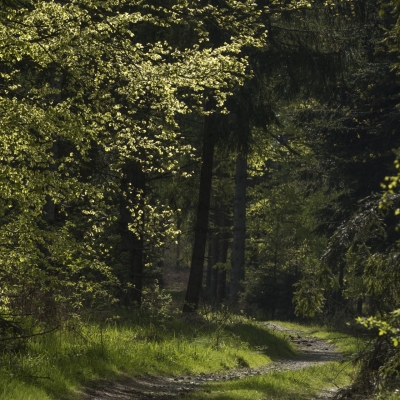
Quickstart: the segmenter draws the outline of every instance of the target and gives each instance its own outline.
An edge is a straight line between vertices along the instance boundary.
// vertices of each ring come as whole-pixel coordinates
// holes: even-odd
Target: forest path
[[[336,361],[340,361],[342,357],[334,346],[322,340],[307,335],[303,332],[287,329],[275,323],[263,322],[269,328],[287,334],[299,351],[298,356],[292,359],[282,359],[257,368],[243,368],[221,372],[204,374],[196,376],[188,376],[166,377],[157,376],[127,377],[117,382],[105,380],[96,382],[95,386],[85,388],[81,393],[81,400],[108,400],[112,399],[119,400],[146,399],[170,399],[181,398],[184,394],[200,389],[203,384],[211,382],[240,379],[252,376],[263,375],[277,371],[297,370],[315,365]],[[331,390],[321,392],[321,396],[313,400],[323,400],[331,398],[335,392]]]

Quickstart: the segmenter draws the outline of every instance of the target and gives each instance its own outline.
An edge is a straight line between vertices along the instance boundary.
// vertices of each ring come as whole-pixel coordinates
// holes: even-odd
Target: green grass
[[[47,335],[31,338],[23,348],[3,354],[0,360],[0,399],[5,400],[70,400],[79,398],[78,391],[82,386],[102,379],[117,380],[127,376],[136,376],[148,374],[159,375],[189,375],[226,370],[241,366],[256,367],[277,359],[294,357],[295,353],[293,346],[282,333],[268,330],[262,325],[243,318],[214,314],[206,314],[207,321],[197,318],[188,322],[181,318],[159,319],[138,314],[118,319],[110,318],[108,323],[95,322],[89,319],[84,323],[70,323],[61,330]],[[310,398],[323,388],[348,384],[355,369],[351,364],[330,363],[322,366],[312,367],[299,371],[276,372],[268,375],[214,383],[205,386],[205,390],[185,397],[189,399],[238,399],[290,400]],[[361,343],[356,338],[316,326],[307,326],[277,322],[289,328],[303,331],[306,335],[315,336],[329,341],[337,346],[340,351],[347,355],[352,354]]]
[[[361,349],[365,347],[368,342],[365,337],[359,337],[335,331],[325,326],[315,325],[304,325],[293,323],[277,321],[275,322],[280,325],[289,329],[301,331],[308,336],[313,336],[326,341],[331,344],[335,345],[340,352],[345,356],[352,356]]]
[[[139,317],[112,324],[102,324],[88,321],[82,324],[70,324],[60,331],[32,338],[17,351],[4,353],[0,360],[0,399],[5,400],[17,400],[67,399],[80,398],[75,393],[83,384],[101,379],[117,379],[123,375],[137,376],[145,374],[166,375],[195,374],[225,370],[244,366],[255,367],[266,364],[273,359],[294,356],[292,345],[281,334],[269,332],[266,328],[248,320],[238,318],[225,320],[223,324],[215,324],[216,319],[205,322],[201,320],[186,322],[179,318],[160,321]]]
[[[354,377],[357,367],[350,362],[339,363],[333,362],[322,365],[314,366],[297,371],[275,372],[264,376],[244,378],[236,381],[211,383],[204,387],[202,391],[185,396],[184,399],[196,400],[203,399],[226,400],[293,400],[310,399],[316,396],[321,390],[348,385]],[[304,332],[304,335],[317,337],[335,345],[342,354],[349,357],[365,345],[365,341],[353,336],[329,330],[327,327],[306,325],[276,321],[276,323],[287,328]],[[397,396],[390,399],[397,400]]]
[[[338,363],[330,363],[322,366],[315,366],[296,371],[276,372],[266,375],[241,379],[236,381],[212,383],[205,386],[203,391],[191,394],[184,397],[185,399],[196,400],[204,399],[223,400],[291,400],[310,399],[316,395],[321,389],[345,385],[349,383],[351,379],[352,367],[348,364],[344,366]]]

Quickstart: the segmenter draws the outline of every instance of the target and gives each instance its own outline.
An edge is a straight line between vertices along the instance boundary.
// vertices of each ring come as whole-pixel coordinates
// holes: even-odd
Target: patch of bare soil
[[[314,337],[307,337],[303,333],[284,328],[276,324],[270,323],[264,323],[268,328],[286,333],[290,339],[300,351],[296,358],[279,360],[258,368],[241,368],[224,372],[202,374],[194,376],[162,377],[158,376],[124,377],[117,381],[99,381],[89,387],[85,388],[81,395],[81,400],[100,400],[113,399],[117,400],[148,399],[172,399],[181,397],[187,393],[199,389],[204,383],[226,380],[242,379],[247,377],[266,374],[277,371],[297,370],[315,365],[334,361],[338,361],[342,359],[335,347]],[[334,392],[325,390],[317,400],[331,399]]]

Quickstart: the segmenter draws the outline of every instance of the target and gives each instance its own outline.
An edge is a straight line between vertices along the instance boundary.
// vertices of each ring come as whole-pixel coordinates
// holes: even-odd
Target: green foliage
[[[299,316],[301,315],[309,317],[314,317],[322,312],[325,301],[325,298],[323,294],[323,289],[319,283],[318,284],[319,278],[318,273],[307,271],[304,272],[305,275],[300,281],[295,284],[296,289],[293,300],[296,304],[295,314]]]
[[[377,328],[379,332],[379,336],[388,335],[392,341],[395,348],[399,345],[400,329],[399,330],[400,313],[400,309],[397,309],[388,314],[385,319],[374,317],[363,318],[359,317],[357,318],[357,322],[370,329],[373,328]]]
[[[259,12],[252,3],[228,3],[223,6],[197,5],[194,9],[190,2],[179,2],[170,6],[122,1],[28,2],[3,2],[0,7],[0,109],[1,147],[0,185],[2,194],[0,204],[0,254],[2,290],[1,311],[17,314],[36,313],[35,317],[58,321],[70,313],[90,305],[111,304],[117,293],[118,278],[123,281],[123,291],[129,289],[127,252],[122,251],[119,230],[122,197],[131,216],[127,228],[142,241],[149,254],[158,250],[167,236],[175,236],[176,230],[170,222],[173,212],[167,202],[141,187],[122,185],[127,165],[135,165],[138,173],[149,179],[168,173],[189,176],[188,172],[180,169],[182,160],[194,156],[192,147],[181,134],[180,118],[184,115],[204,115],[203,101],[207,95],[221,109],[233,86],[242,84],[248,73],[248,61],[241,53],[243,47],[261,46],[265,38],[264,27],[258,20]],[[217,44],[210,41],[210,26],[219,31],[224,40]]]
[[[314,95],[300,104],[295,115],[312,153],[309,166],[304,165],[299,174],[310,195],[321,198],[313,211],[316,231],[329,240],[327,248],[320,255],[319,267],[312,279],[301,281],[302,297],[308,309],[313,309],[306,296],[310,293],[310,300],[315,299],[316,308],[332,314],[348,313],[349,317],[360,314],[389,311],[399,301],[396,287],[397,269],[395,260],[397,256],[395,225],[390,213],[379,207],[380,195],[373,195],[378,191],[385,176],[392,168],[390,159],[392,148],[397,146],[397,131],[395,122],[398,118],[398,81],[390,66],[396,58],[382,46],[386,33],[392,27],[393,19],[389,13],[379,15],[379,6],[373,2],[355,2],[351,6],[355,13],[350,16],[345,6],[338,5],[337,10],[343,14],[343,25],[353,20],[353,26],[359,26],[358,39],[354,36],[350,25],[347,46],[346,69],[331,89],[332,96],[328,102],[321,96]],[[394,195],[389,194],[393,207],[397,203]],[[361,38],[369,46],[359,46]],[[326,300],[322,309],[322,293]]]
[[[246,277],[246,287],[245,300],[269,318],[279,316],[283,318],[290,318],[294,317],[293,296],[295,291],[294,284],[304,277],[303,284],[307,278],[316,287],[319,283],[311,276],[317,274],[319,263],[318,259],[325,241],[323,237],[314,236],[315,223],[314,208],[318,207],[319,197],[306,196],[306,189],[298,180],[299,164],[311,156],[306,145],[299,145],[295,140],[301,133],[288,123],[287,131],[291,132],[290,139],[282,143],[270,138],[264,138],[267,154],[255,153],[251,159],[250,173],[251,177],[251,184],[248,190],[250,199],[247,212],[249,236],[247,246],[247,259],[248,271]],[[281,135],[284,127],[271,128],[274,134]],[[310,310],[317,310],[312,304]]]
[[[400,312],[398,308],[400,299],[397,285],[398,277],[398,238],[394,246],[385,254],[370,254],[367,260],[366,283],[368,292],[383,299],[386,307],[378,309],[378,314],[371,316],[357,319],[358,323],[369,329],[377,330],[379,336],[375,344],[375,351],[365,357],[365,364],[360,380],[369,373],[370,375],[369,381],[375,381],[375,385],[381,390],[377,398],[397,398],[396,392],[390,394],[391,390],[385,390],[386,387],[397,387],[398,381],[398,371],[400,363],[399,348],[399,331]],[[392,53],[398,55],[399,49],[398,35],[399,25],[399,1],[383,2],[380,14],[387,17],[391,13],[395,18],[395,22],[387,31],[383,42]],[[398,194],[397,194],[399,178],[398,174],[393,173],[385,177],[385,183],[380,184],[384,191],[379,206],[381,210],[399,215]],[[398,150],[395,150],[396,159],[394,164],[397,171],[399,169]],[[391,63],[392,68],[398,73],[399,64],[397,60]],[[371,371],[370,365],[377,365],[377,371]]]
[[[163,289],[160,289],[157,279],[151,286],[143,290],[142,312],[147,313],[152,320],[159,319],[163,319],[168,318],[171,311],[172,296]]]
[[[144,335],[151,351],[145,357],[169,361],[169,366],[184,363],[175,347],[160,348],[165,328],[170,322],[170,298],[157,284],[151,285],[169,244],[183,235],[187,251],[191,243],[190,233],[199,168],[200,134],[206,116],[215,115],[214,131],[218,153],[213,184],[215,215],[222,209],[229,220],[233,188],[232,173],[233,151],[249,151],[247,266],[244,299],[253,311],[292,318],[294,311],[312,316],[320,313],[374,316],[358,320],[369,328],[379,329],[387,358],[378,359],[392,373],[398,366],[398,308],[400,303],[397,222],[391,217],[400,211],[397,193],[400,161],[392,165],[392,148],[399,147],[399,97],[398,72],[399,2],[347,1],[273,1],[264,3],[223,1],[213,4],[173,1],[168,4],[126,0],[44,1],[2,1],[0,9],[0,335],[16,367],[5,367],[6,374],[19,374],[37,381],[43,370],[21,367],[27,350],[31,356],[28,365],[47,365],[39,351],[48,352],[47,344],[31,353],[40,339],[32,339],[25,347],[21,338],[63,327],[60,336],[79,341],[76,349],[64,347],[60,353],[83,354],[83,379],[115,370],[119,355],[110,366],[103,358],[114,351],[104,343],[119,341],[100,326],[78,336],[79,316],[86,309],[103,310],[137,289],[143,296],[141,322],[148,317],[153,324]],[[248,348],[235,338],[244,328],[229,317],[225,305],[219,313],[208,313],[208,325],[213,327],[212,344],[217,350],[231,343]],[[133,277],[137,265],[146,265],[145,288],[136,289]],[[62,369],[72,367],[66,357],[61,361],[50,351],[49,360]],[[230,225],[214,222],[212,228],[228,237]],[[138,370],[166,371],[146,361]],[[229,261],[213,263],[229,276]],[[208,361],[192,349],[193,364]],[[138,333],[130,326],[121,343]],[[60,331],[47,337],[54,343]],[[372,193],[385,189],[383,198]],[[100,366],[92,369],[91,356]],[[125,360],[124,369],[134,368]],[[260,329],[252,325],[252,336]],[[198,338],[200,329],[190,332]]]

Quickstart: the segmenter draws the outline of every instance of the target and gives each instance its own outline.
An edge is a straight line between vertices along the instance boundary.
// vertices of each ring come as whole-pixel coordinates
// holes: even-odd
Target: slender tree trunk
[[[272,293],[271,314],[271,319],[274,320],[275,318],[276,311],[277,305],[277,280],[278,258],[278,253],[280,241],[280,215],[277,215],[275,241],[273,272]]]
[[[222,228],[220,236],[220,263],[226,264],[227,260],[229,245],[229,234],[228,230],[229,226],[229,221],[225,210],[221,215],[222,221],[221,226]],[[226,268],[221,268],[218,273],[217,296],[216,300],[218,305],[221,305],[224,301],[226,297]]]
[[[211,285],[211,293],[210,300],[213,304],[215,302],[217,294],[218,274],[218,267],[215,266],[220,260],[220,242],[219,244],[220,237],[218,223],[218,219],[215,215],[215,222],[213,235],[212,242],[212,262]]]
[[[345,267],[345,263],[346,262],[342,261],[339,264],[339,271],[338,282],[339,286],[336,293],[337,308],[345,309],[346,302],[344,296],[343,297],[344,283]]]
[[[245,245],[246,223],[246,192],[247,170],[247,158],[239,154],[236,160],[235,183],[234,212],[233,239],[231,262],[231,300],[234,305],[237,305],[239,294],[241,290],[241,281],[243,281],[245,276],[244,272],[245,262]]]
[[[219,243],[220,219],[219,209],[220,207],[220,197],[212,196],[211,205],[213,208],[213,212],[211,212],[210,221],[213,224],[211,230],[209,226],[208,237],[209,237],[210,253],[209,251],[210,258],[207,264],[206,283],[206,296],[208,301],[214,304],[217,294],[218,268],[214,267],[219,261],[219,250],[220,252]],[[218,160],[214,162],[213,170],[219,175],[219,162]]]
[[[205,289],[207,300],[211,300],[211,292],[212,272],[212,241],[210,236],[208,240],[207,261],[206,280],[205,285]]]
[[[53,320],[55,322],[58,317],[58,306],[54,296],[54,290],[52,286],[44,284],[43,289],[42,317],[49,321]],[[62,85],[61,76],[57,71],[57,66],[55,63],[49,73],[49,83],[51,88],[55,89],[58,92],[48,96],[49,100],[52,104],[48,106],[53,106],[61,102],[61,91]],[[42,212],[43,219],[45,223],[43,227],[45,229],[51,229],[50,226],[54,225],[56,218],[56,206],[53,198],[51,194],[47,194],[45,200]],[[51,148],[49,151],[49,155],[53,162],[49,164],[48,171],[53,174],[58,170],[59,149],[59,141],[57,132],[53,132],[51,136],[53,143]],[[47,241],[43,244],[39,244],[39,248],[43,255],[43,269],[48,273],[47,268],[52,264],[51,257],[50,245]]]
[[[182,218],[178,217],[177,222],[177,229],[179,232],[177,236],[176,255],[176,269],[180,269],[181,247],[181,235],[180,231],[181,225],[181,219]]]
[[[126,305],[135,305],[140,306],[141,302],[143,282],[143,230],[144,218],[142,213],[136,232],[132,232],[128,226],[134,222],[130,209],[139,202],[137,196],[139,193],[141,198],[143,198],[145,187],[145,176],[140,165],[132,161],[128,161],[123,170],[123,177],[121,181],[120,216],[120,230],[122,241],[124,248],[128,253],[128,283],[133,286],[128,292],[126,300]],[[139,200],[140,204],[139,209],[143,210],[143,201]]]
[[[361,298],[360,297],[357,301],[357,314],[358,316],[362,316],[363,314],[363,299]]]
[[[207,237],[209,218],[210,200],[212,181],[213,159],[214,155],[213,124],[213,116],[207,116],[205,119],[201,169],[200,176],[200,182],[197,215],[195,226],[195,234],[190,273],[183,312],[194,312],[198,307],[202,286],[203,277],[204,259]]]

